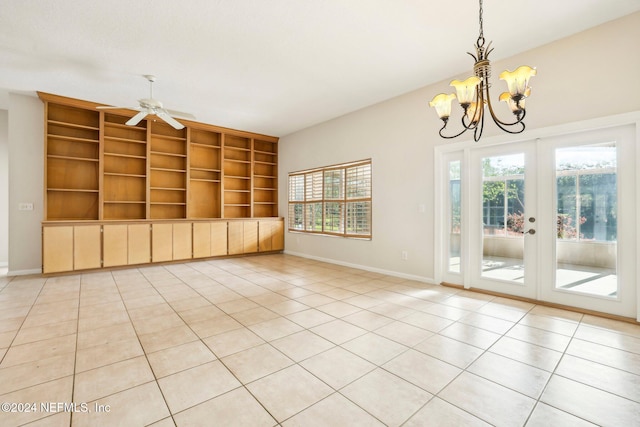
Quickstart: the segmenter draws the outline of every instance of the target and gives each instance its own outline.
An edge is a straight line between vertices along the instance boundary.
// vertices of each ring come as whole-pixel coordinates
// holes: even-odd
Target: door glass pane
[[[457,160],[449,162],[449,251],[449,258],[448,269],[450,272],[461,273],[461,260],[460,256],[461,240],[461,193],[460,172],[461,162]]]
[[[617,249],[617,195],[616,146],[612,143],[604,145],[571,147],[556,149],[557,232],[556,237],[556,287],[565,290],[607,297],[616,297],[618,288],[616,267]]]
[[[511,155],[488,157],[482,159],[483,175],[482,188],[483,192],[482,203],[483,221],[482,268],[482,276],[486,278],[511,281],[524,284],[524,253],[525,183],[524,178],[525,158],[523,153]]]

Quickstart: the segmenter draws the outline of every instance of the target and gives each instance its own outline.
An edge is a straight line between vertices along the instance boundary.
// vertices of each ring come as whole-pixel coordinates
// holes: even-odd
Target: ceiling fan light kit
[[[523,132],[525,128],[524,119],[526,114],[525,105],[526,98],[530,96],[531,90],[529,83],[530,78],[536,75],[536,69],[528,66],[521,66],[512,72],[507,70],[500,73],[499,78],[507,83],[508,91],[500,94],[499,101],[505,101],[515,116],[515,121],[507,122],[500,120],[495,113],[491,103],[489,78],[491,74],[490,62],[488,57],[492,50],[490,41],[486,47],[483,32],[483,1],[479,0],[479,36],[475,45],[476,54],[468,53],[475,59],[474,70],[474,75],[463,81],[454,80],[449,84],[456,89],[456,94],[438,94],[430,101],[429,105],[435,108],[438,117],[443,121],[443,125],[438,134],[443,138],[450,139],[458,137],[469,130],[473,130],[474,140],[478,142],[482,135],[486,110],[496,125],[505,132],[516,134]],[[457,97],[463,112],[461,121],[463,130],[454,135],[444,135],[443,132],[447,125],[451,112],[451,102]]]
[[[139,107],[119,107],[99,106],[98,109],[120,109],[125,108],[139,111],[124,124],[131,126],[135,126],[148,115],[155,115],[167,123],[174,128],[179,130],[184,128],[184,125],[176,120],[173,116],[178,116],[190,119],[196,119],[192,114],[173,110],[165,109],[162,102],[153,98],[153,84],[157,78],[152,75],[143,75],[143,77],[149,81],[150,87],[150,91],[149,98],[138,99]]]

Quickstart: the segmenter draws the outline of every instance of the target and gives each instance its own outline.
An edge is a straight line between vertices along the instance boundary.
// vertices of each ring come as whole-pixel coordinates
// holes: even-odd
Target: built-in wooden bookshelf
[[[278,138],[183,120],[185,128],[178,131],[156,117],[148,117],[134,127],[124,124],[137,112],[124,109],[98,110],[96,103],[42,93],[38,94],[45,104],[45,221],[116,221],[247,218],[278,217],[277,188],[278,155],[277,150]]]
[[[46,149],[45,161],[46,195],[46,217],[53,220],[94,220],[99,218],[100,164],[100,116],[98,112],[66,105],[47,104],[45,109],[46,121],[45,141]]]
[[[277,190],[278,186],[277,181],[277,143],[258,139],[254,139],[253,154],[253,177],[252,175],[253,213],[253,217],[270,217],[278,215],[278,207],[277,203],[278,197]]]
[[[252,140],[248,138],[231,135],[225,135],[224,140],[224,161],[223,170],[224,176],[223,199],[223,212],[225,218],[245,218],[252,217],[251,209],[252,199],[251,189],[252,151]]]
[[[221,133],[193,128],[190,133],[190,169],[188,216],[192,218],[221,218]]]
[[[104,119],[103,154],[103,219],[107,220],[130,219],[145,219],[147,215],[146,179],[147,175],[147,132],[145,120],[136,126],[128,126],[124,124],[129,118],[112,114],[105,114]]]
[[[149,152],[150,162],[150,219],[167,219],[186,218],[187,182],[187,129],[177,130],[159,121],[151,122]]]

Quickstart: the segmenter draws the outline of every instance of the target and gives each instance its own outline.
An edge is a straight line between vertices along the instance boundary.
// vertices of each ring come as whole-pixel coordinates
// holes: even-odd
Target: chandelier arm
[[[456,138],[464,133],[468,130],[471,128],[464,127],[462,131],[455,135],[449,136],[444,135],[443,132],[446,127],[447,123],[445,122],[441,129],[440,128],[439,133],[440,137],[447,139],[452,139]]]
[[[479,141],[482,135],[484,127],[484,123],[485,117],[484,113],[484,109],[483,107],[480,113],[480,117],[479,121],[476,125],[476,127],[474,131],[474,141],[477,142]]]
[[[491,116],[494,122],[499,128],[508,133],[517,134],[523,132],[525,128],[525,125],[523,121],[526,114],[526,110],[522,110],[522,114],[518,116],[517,120],[513,122],[505,122],[499,119],[495,113],[492,106],[490,97],[487,93],[487,105]],[[521,129],[517,130],[509,130],[507,127],[517,126],[515,125],[521,125]]]

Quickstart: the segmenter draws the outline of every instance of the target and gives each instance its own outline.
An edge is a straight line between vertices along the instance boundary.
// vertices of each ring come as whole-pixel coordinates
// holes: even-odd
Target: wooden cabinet
[[[227,255],[227,228],[228,226],[226,221],[217,221],[213,222],[193,222],[193,258],[200,258]]]
[[[211,223],[211,256],[223,256],[228,254],[228,223],[225,221],[217,221]]]
[[[43,273],[51,273],[100,268],[101,264],[102,245],[101,238],[101,225],[63,225],[63,226],[43,227]]]
[[[258,248],[260,252],[271,251],[278,251],[284,249],[284,222],[282,219],[266,220],[259,220],[258,225]]]
[[[192,223],[188,222],[182,223],[175,223],[172,225],[173,239],[173,260],[183,260],[192,258]]]
[[[208,257],[281,250],[283,245],[282,231],[273,231],[276,225],[264,221],[277,218],[278,138],[184,120],[185,129],[177,130],[163,122],[145,118],[134,127],[125,123],[137,112],[118,108],[98,111],[96,103],[38,92],[45,105],[44,170],[43,272],[48,273]]]
[[[73,255],[74,263],[73,270],[93,269],[101,267],[102,244],[101,239],[101,225],[78,225],[73,227]]]
[[[173,228],[171,223],[157,223],[152,225],[152,261],[155,262],[171,261],[173,258]]]
[[[228,254],[232,255],[250,253],[254,253],[258,251],[258,221],[244,220],[246,221],[230,221],[228,225]]]
[[[103,227],[103,267],[109,267],[127,265],[128,263],[128,226],[125,224],[105,224]]]
[[[207,222],[198,222],[193,224],[193,258],[203,258],[211,256],[211,223]]]
[[[43,222],[43,273],[48,274],[53,273],[121,266],[185,260],[195,258],[204,258],[283,250],[284,223],[282,218],[256,220],[248,219],[197,221],[155,221],[151,223],[145,220],[127,223],[116,223],[112,221],[94,221],[81,223],[51,222]]]
[[[129,224],[127,227],[127,231],[128,265],[143,264],[151,262],[151,229],[149,224],[144,223],[140,224]]]
[[[43,228],[43,273],[52,273],[69,271],[73,271],[73,226],[56,226],[52,227],[47,227]]]

